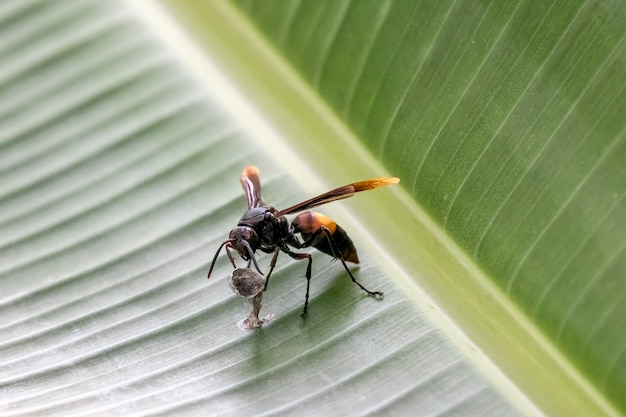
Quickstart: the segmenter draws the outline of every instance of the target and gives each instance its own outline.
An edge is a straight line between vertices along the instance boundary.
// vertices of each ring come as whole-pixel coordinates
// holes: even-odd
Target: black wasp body
[[[312,258],[310,254],[293,252],[291,248],[298,249],[313,247],[335,258],[339,259],[353,282],[370,295],[375,296],[383,296],[382,292],[368,290],[356,280],[345,262],[359,263],[355,246],[345,231],[331,219],[320,213],[305,210],[334,201],[350,197],[357,192],[364,191],[397,183],[398,178],[378,178],[346,185],[280,211],[265,204],[261,198],[261,189],[258,169],[253,166],[247,166],[242,173],[241,180],[248,202],[248,208],[234,229],[230,233],[228,239],[221,244],[212,261],[208,275],[209,279],[222,246],[226,248],[227,256],[236,269],[235,260],[229,249],[235,249],[240,256],[254,266],[259,273],[263,275],[257,263],[255,255],[257,250],[268,253],[273,253],[269,271],[265,280],[265,291],[278,256],[281,251],[296,260],[308,259],[306,273],[307,285],[303,315],[307,313],[311,275]],[[285,215],[299,213],[290,224]],[[301,235],[301,241],[296,235]]]

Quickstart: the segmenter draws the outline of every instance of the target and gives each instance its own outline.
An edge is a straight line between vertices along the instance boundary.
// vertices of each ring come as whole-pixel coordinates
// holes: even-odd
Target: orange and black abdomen
[[[345,230],[328,217],[320,213],[314,212],[303,212],[296,217],[292,223],[293,233],[300,233],[305,242],[318,230],[325,226],[329,231],[336,248],[344,261],[355,263],[359,263],[357,252],[355,246]],[[324,233],[320,233],[318,237],[311,245],[322,252],[334,257],[336,257]]]

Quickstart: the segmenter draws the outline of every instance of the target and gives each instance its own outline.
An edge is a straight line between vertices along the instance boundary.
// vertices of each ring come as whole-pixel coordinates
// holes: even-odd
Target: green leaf
[[[504,415],[617,415],[626,409],[621,393],[625,389],[623,316],[625,224],[624,56],[625,8],[620,2],[553,3],[522,1],[478,5],[467,2],[168,2],[180,20],[176,21],[152,2],[43,1],[15,0],[0,4],[0,308],[3,319],[0,347],[0,409],[3,415],[261,414]],[[227,281],[232,268],[222,255],[210,282],[204,279],[211,257],[246,208],[237,176],[248,163],[261,167],[264,199],[280,209],[343,183],[391,173],[401,178],[401,187],[378,190],[320,209],[340,222],[357,244],[362,263],[354,271],[364,286],[387,293],[382,301],[369,298],[351,283],[339,264],[315,253],[309,317],[300,319],[305,288],[304,265],[281,256],[260,313],[274,315],[261,330],[242,330],[237,324],[251,311],[248,303],[230,292]],[[205,49],[205,53],[187,39],[180,22]]]

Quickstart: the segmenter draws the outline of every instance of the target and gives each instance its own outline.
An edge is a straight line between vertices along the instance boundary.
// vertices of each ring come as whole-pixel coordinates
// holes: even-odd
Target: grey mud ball
[[[261,307],[262,295],[265,284],[265,280],[257,271],[247,268],[236,268],[231,274],[229,282],[230,286],[234,293],[248,300],[252,304],[253,309],[248,318],[243,321],[243,327],[247,329],[258,328],[262,326],[263,320],[259,319],[259,314]]]

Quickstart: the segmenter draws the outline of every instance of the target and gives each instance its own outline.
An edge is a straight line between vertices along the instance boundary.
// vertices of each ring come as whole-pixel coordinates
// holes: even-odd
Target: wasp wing
[[[261,197],[261,188],[258,168],[254,166],[247,166],[243,171],[240,178],[241,183],[247,198],[248,206],[249,209],[258,207],[264,204]]]
[[[365,191],[398,183],[400,179],[393,177],[386,177],[382,178],[377,178],[350,184],[337,188],[288,208],[282,210],[277,213],[277,215],[283,215],[290,214],[305,210],[335,201],[351,197],[357,192]]]

